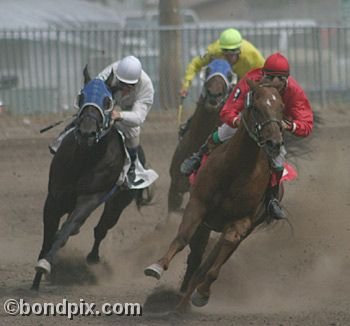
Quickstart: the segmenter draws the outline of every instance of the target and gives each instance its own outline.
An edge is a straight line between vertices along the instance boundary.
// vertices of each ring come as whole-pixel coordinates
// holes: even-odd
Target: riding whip
[[[183,108],[183,104],[185,97],[181,97],[179,107],[178,106],[177,122],[178,126],[180,126],[181,122]]]
[[[62,120],[61,120],[50,125],[41,129],[40,132],[41,133],[43,133],[57,126],[71,118],[76,116],[78,114],[74,114],[74,115],[66,119]]]

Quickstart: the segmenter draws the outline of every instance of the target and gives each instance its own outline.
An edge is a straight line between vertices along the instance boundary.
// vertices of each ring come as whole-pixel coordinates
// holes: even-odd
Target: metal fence
[[[159,73],[159,48],[168,44],[159,44],[160,33],[181,31],[182,56],[179,68],[183,72],[188,62],[195,56],[204,52],[208,44],[215,40],[223,29],[230,26],[209,27],[203,26],[196,27],[131,29],[111,30],[88,29],[80,30],[27,30],[0,30],[0,99],[11,114],[29,114],[59,112],[72,109],[74,99],[81,86],[83,67],[88,64],[91,75],[95,75],[107,65],[123,56],[131,54],[138,56],[142,61],[144,69],[151,77],[156,88],[155,109],[161,110],[158,97]],[[349,57],[350,35],[348,27],[302,27],[298,26],[280,27],[263,27],[258,25],[240,28],[242,35],[256,46],[266,56],[276,51],[281,51],[290,59],[292,74],[302,85],[314,104],[324,106],[350,102],[350,61]],[[190,91],[186,106],[191,106],[198,98],[201,85],[200,77],[197,77]],[[170,88],[168,92],[179,92]]]

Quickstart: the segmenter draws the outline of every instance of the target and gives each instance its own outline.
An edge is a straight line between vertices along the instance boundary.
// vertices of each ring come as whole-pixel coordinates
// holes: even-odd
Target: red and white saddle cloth
[[[285,181],[291,181],[295,179],[296,179],[297,175],[298,175],[296,169],[290,164],[286,162],[285,161],[282,177],[280,180],[280,184],[281,183]],[[204,155],[202,159],[201,164],[198,170],[194,172],[189,176],[189,180],[192,187],[193,186],[195,182],[197,174],[205,163],[206,163],[208,156],[209,155]],[[277,179],[277,175],[274,173],[272,173],[270,182],[270,186],[272,187],[276,185],[277,185],[278,180]]]

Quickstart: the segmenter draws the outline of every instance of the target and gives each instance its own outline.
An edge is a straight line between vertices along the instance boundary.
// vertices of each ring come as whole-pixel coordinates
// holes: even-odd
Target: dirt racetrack
[[[169,185],[168,166],[177,141],[175,120],[175,114],[151,114],[144,127],[142,142],[151,165],[159,174],[154,205],[143,208],[141,216],[133,205],[127,208],[116,227],[110,231],[101,247],[102,263],[98,266],[89,267],[84,262],[93,240],[93,228],[101,212],[100,208],[90,217],[78,236],[72,237],[60,253],[55,275],[52,282],[43,281],[39,294],[29,290],[34,274],[34,268],[42,240],[42,209],[46,193],[49,165],[51,157],[46,146],[61,127],[42,135],[38,134],[39,129],[57,120],[57,117],[15,119],[3,113],[0,120],[0,325],[235,325],[241,326],[250,325],[350,325],[350,112],[332,109],[321,111],[323,122],[318,131],[307,141],[312,151],[291,160],[298,168],[299,178],[286,186],[284,205],[289,214],[292,228],[285,222],[279,222],[272,227],[254,232],[241,246],[224,267],[218,280],[214,285],[209,304],[201,309],[193,308],[190,314],[182,316],[167,314],[155,315],[143,310],[143,317],[127,316],[77,316],[70,320],[64,316],[9,316],[2,307],[7,299],[23,299],[29,303],[45,302],[60,303],[65,299],[79,304],[80,300],[100,306],[104,303],[143,303],[154,290],[162,286],[177,289],[184,269],[187,250],[178,255],[160,282],[143,276],[143,268],[158,259],[167,247],[181,218],[173,215],[166,227],[155,231],[155,226],[166,218],[166,197]]]

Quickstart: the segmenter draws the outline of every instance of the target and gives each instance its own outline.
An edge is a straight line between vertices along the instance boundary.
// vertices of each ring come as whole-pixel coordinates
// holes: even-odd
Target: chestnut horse
[[[234,75],[233,75],[230,64],[225,59],[215,59],[207,67],[205,71],[205,81],[194,113],[188,122],[188,128],[177,146],[172,159],[169,172],[170,172],[171,182],[168,194],[168,213],[179,211],[183,201],[183,195],[189,191],[190,185],[187,177],[181,173],[180,168],[181,163],[193,153],[196,152],[205,141],[209,135],[218,125],[220,121],[219,114],[221,108],[228,95],[231,88]]]
[[[259,224],[270,221],[265,211],[265,193],[269,186],[271,173],[269,160],[277,156],[283,143],[282,118],[282,112],[284,107],[280,94],[273,85],[258,83],[248,80],[252,95],[252,104],[242,112],[241,123],[235,135],[228,141],[214,150],[209,156],[207,161],[199,171],[175,239],[171,243],[167,252],[158,262],[149,266],[144,271],[145,275],[159,279],[164,271],[168,269],[170,263],[175,255],[189,244],[191,251],[188,261],[186,275],[181,288],[184,295],[176,308],[181,311],[185,309],[192,295],[192,303],[196,306],[204,306],[209,300],[211,284],[217,279],[220,269],[241,243]],[[211,230],[222,233],[218,241],[206,259],[202,264],[202,258]]]

